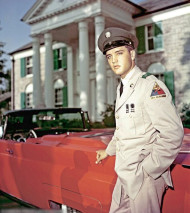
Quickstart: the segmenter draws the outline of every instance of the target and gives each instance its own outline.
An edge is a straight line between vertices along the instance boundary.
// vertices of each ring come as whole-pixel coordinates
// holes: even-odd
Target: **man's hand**
[[[96,159],[96,164],[102,163],[101,162],[101,160],[106,159],[104,158],[108,157],[108,155],[105,150],[99,150],[95,152],[97,153],[96,157],[97,161]]]

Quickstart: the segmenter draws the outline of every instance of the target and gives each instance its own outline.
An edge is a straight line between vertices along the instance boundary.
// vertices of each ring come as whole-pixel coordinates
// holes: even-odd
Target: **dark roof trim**
[[[27,44],[18,49],[17,49],[14,51],[9,53],[9,55],[12,55],[18,52],[21,52],[26,50],[30,50],[32,47],[32,42],[31,42]],[[45,44],[43,43],[45,42],[42,42],[41,41],[40,46]]]
[[[128,0],[123,0],[126,2],[139,9],[144,13],[146,10],[146,9],[137,4],[134,3]]]
[[[12,52],[11,52],[7,54],[12,55],[18,52],[24,51],[32,48],[32,42],[29,43],[19,48]]]
[[[136,18],[144,16],[158,12],[169,9],[176,7],[181,6],[185,4],[189,3],[189,0],[186,0],[188,1],[178,3],[176,4],[165,7],[152,11],[138,14],[134,15],[133,18]]]

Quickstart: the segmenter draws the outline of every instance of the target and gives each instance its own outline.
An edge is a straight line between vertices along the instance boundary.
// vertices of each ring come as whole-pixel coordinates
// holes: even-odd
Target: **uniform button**
[[[118,128],[120,127],[116,127],[116,130],[120,129]]]
[[[117,149],[118,153],[120,150],[121,149],[117,147],[116,151]]]
[[[119,117],[120,116],[116,115],[116,119],[119,119]]]

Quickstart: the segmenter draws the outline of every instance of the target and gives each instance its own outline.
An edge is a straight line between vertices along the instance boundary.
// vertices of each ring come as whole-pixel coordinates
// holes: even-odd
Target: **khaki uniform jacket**
[[[115,110],[116,128],[114,135],[107,148],[106,151],[109,155],[116,155],[115,168],[117,175],[127,194],[130,198],[135,199],[142,185],[144,177],[144,171],[153,178],[155,179],[161,176],[163,177],[167,185],[172,186],[172,183],[169,168],[179,152],[184,133],[181,121],[172,102],[172,98],[165,84],[152,75],[142,79],[142,76],[147,73],[141,71],[136,65],[135,70],[127,85],[124,89],[121,98],[119,92],[120,85],[118,85],[117,92],[116,106]]]

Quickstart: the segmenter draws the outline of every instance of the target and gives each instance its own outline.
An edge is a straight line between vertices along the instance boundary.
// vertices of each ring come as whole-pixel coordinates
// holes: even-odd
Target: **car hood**
[[[73,134],[73,136],[75,136],[85,138],[89,138],[101,141],[102,142],[107,145],[108,145],[108,144],[112,138],[114,133],[114,129],[93,129],[93,130],[89,132],[83,133],[82,134],[80,133]]]
[[[177,157],[174,162],[174,164],[181,164],[181,165],[189,167],[190,165],[190,129],[186,130],[188,129],[184,129],[184,137],[180,151]]]

